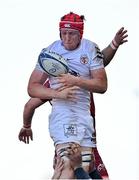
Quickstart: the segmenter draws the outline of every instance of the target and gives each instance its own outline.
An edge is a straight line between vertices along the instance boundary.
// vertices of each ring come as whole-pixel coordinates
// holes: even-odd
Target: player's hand
[[[76,86],[79,79],[79,77],[72,75],[69,73],[65,74],[61,74],[58,78],[58,82],[64,85],[63,86],[61,86],[61,90],[63,88],[64,90],[64,88]]]
[[[57,158],[54,172],[52,179],[59,179],[61,175],[62,171],[64,167],[64,161],[61,157],[57,156]]]
[[[77,144],[73,143],[70,143],[70,148],[67,148],[67,153],[68,151],[67,156],[70,160],[71,166],[74,170],[79,167],[81,167],[82,161],[81,151],[81,147]]]
[[[33,133],[31,128],[22,128],[20,131],[18,136],[19,140],[24,142],[25,143],[29,144],[29,140],[33,140]]]
[[[123,28],[125,27],[123,27],[119,29],[116,34],[114,38],[114,39],[116,42],[117,46],[118,46],[128,41],[126,38],[128,37],[127,32],[128,31]]]
[[[64,87],[57,89],[57,98],[62,99],[63,99],[67,100],[65,99],[73,101],[77,100],[76,93],[78,89],[79,91],[79,87],[75,86],[73,87],[66,88],[68,87],[64,88],[66,87],[62,88]]]

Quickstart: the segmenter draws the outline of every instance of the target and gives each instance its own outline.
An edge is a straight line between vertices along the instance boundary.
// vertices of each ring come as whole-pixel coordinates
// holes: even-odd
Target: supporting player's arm
[[[126,38],[128,37],[127,32],[128,31],[123,28],[125,27],[123,27],[119,29],[115,35],[115,36],[114,38],[108,46],[102,50],[102,54],[104,55],[104,66],[106,66],[110,63],[114,56],[119,46],[124,43],[128,41]]]
[[[32,98],[25,104],[23,114],[23,126],[20,131],[18,136],[19,140],[24,142],[25,143],[29,144],[29,141],[30,139],[33,140],[33,133],[31,128],[32,118],[34,114],[36,108],[37,108],[46,102],[48,100],[42,100],[38,98]]]
[[[36,108],[37,108],[46,102],[48,100],[42,100],[38,98],[32,98],[25,104],[23,114],[23,126],[24,128],[28,128],[31,127],[32,119],[33,116]]]

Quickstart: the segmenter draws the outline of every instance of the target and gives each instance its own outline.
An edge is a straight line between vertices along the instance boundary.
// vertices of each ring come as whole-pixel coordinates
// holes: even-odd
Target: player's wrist
[[[56,90],[58,91],[55,91],[53,95],[53,99],[57,99],[58,98],[59,100],[60,96],[60,91]]]
[[[31,124],[27,125],[24,124],[22,128],[25,129],[31,129]]]
[[[79,77],[75,77],[75,81],[74,85],[77,86],[81,87],[80,86],[80,78]]]
[[[111,41],[110,46],[113,50],[117,50],[119,46],[120,45],[116,42],[115,38]]]

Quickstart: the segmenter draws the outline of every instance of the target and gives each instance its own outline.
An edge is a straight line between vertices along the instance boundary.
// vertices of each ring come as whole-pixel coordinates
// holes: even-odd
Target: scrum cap
[[[60,24],[59,22],[59,26],[60,30],[62,28],[74,29],[79,31],[80,33],[80,38],[82,38],[84,27],[84,17],[83,15],[79,16],[79,15],[72,12],[71,12],[68,14],[64,15],[61,19]]]

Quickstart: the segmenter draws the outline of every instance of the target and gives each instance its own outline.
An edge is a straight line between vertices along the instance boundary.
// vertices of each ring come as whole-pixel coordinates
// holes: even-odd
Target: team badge
[[[82,55],[80,58],[80,62],[83,64],[87,64],[89,60],[87,55]]]
[[[77,125],[75,124],[64,124],[64,132],[65,136],[69,137],[70,136],[77,136]]]

